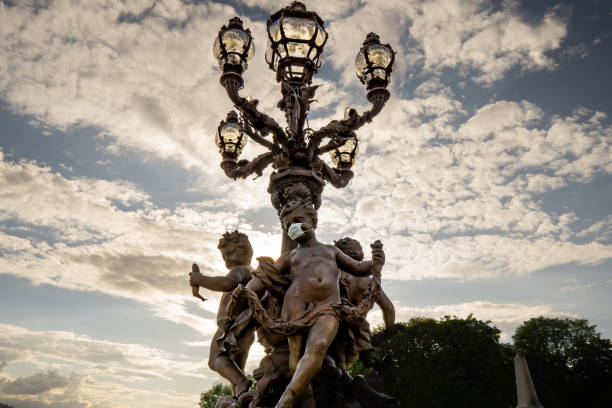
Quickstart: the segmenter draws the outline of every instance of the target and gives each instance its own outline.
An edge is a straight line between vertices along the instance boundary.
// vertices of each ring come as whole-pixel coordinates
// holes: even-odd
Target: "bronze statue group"
[[[280,213],[283,230],[299,245],[275,260],[268,257],[258,257],[258,267],[254,270],[250,267],[253,251],[248,236],[237,231],[225,233],[219,242],[219,249],[229,271],[225,276],[204,276],[195,264],[189,281],[196,295],[199,287],[223,293],[217,316],[218,329],[213,338],[210,349],[209,367],[230,382],[234,397],[221,399],[216,407],[283,407],[320,408],[324,407],[359,408],[395,406],[394,399],[373,390],[363,378],[351,378],[346,369],[358,356],[365,366],[380,372],[380,363],[375,357],[366,316],[376,303],[381,308],[386,329],[391,331],[395,318],[394,306],[380,286],[381,270],[386,258],[379,240],[372,244],[372,260],[365,261],[360,242],[347,237],[336,241],[334,245],[322,244],[316,240],[317,213],[311,204],[295,199],[283,206]],[[253,391],[244,370],[249,350],[254,340],[255,332],[266,353],[252,377],[257,381]]]

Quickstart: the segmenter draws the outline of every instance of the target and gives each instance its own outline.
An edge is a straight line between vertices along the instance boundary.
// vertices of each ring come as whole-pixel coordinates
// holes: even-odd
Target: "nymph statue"
[[[195,287],[202,287],[212,291],[223,292],[218,310],[217,319],[218,328],[211,343],[208,363],[210,368],[229,381],[234,395],[238,396],[247,391],[251,385],[244,372],[249,350],[254,340],[254,328],[247,327],[241,331],[240,336],[228,338],[227,330],[234,321],[227,315],[227,308],[233,290],[239,285],[245,285],[251,280],[252,274],[251,261],[253,254],[253,250],[247,235],[237,231],[225,233],[219,241],[218,247],[228,269],[228,273],[224,276],[208,276],[201,274],[196,263],[190,275],[190,286]]]
[[[372,276],[360,277],[341,271],[340,288],[343,301],[353,307],[369,301],[369,305],[365,306],[364,315],[356,325],[346,327],[351,333],[338,340],[335,349],[336,365],[344,371],[358,355],[365,367],[373,368],[378,370],[378,362],[374,353],[374,347],[371,343],[370,325],[365,318],[367,313],[375,303],[381,308],[386,331],[392,331],[395,321],[395,310],[393,304],[380,285],[380,275],[378,270]],[[335,241],[335,246],[347,255],[360,262],[364,259],[364,253],[360,243],[356,240],[348,237]]]
[[[276,407],[281,408],[293,407],[297,399],[311,400],[311,381],[321,368],[330,345],[334,342],[343,314],[339,285],[341,271],[360,277],[367,277],[384,263],[384,254],[381,244],[373,246],[373,261],[356,261],[333,245],[328,245],[318,242],[315,235],[317,215],[311,204],[300,201],[293,201],[286,204],[281,210],[281,219],[284,230],[298,243],[298,247],[282,255],[278,260],[274,261],[269,258],[259,258],[260,266],[254,273],[255,278],[250,281],[245,288],[240,287],[233,293],[236,300],[243,294],[247,295],[255,308],[262,310],[255,315],[263,326],[287,335],[289,347],[289,366],[292,377]],[[283,301],[279,319],[269,316],[258,303],[260,297],[269,287],[278,292],[284,290]]]

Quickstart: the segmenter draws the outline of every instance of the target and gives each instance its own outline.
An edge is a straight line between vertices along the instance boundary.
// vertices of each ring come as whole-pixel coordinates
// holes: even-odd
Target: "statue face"
[[[241,265],[249,265],[251,262],[252,254],[252,250],[249,244],[245,242],[225,242],[221,244],[220,249],[223,258],[227,267],[230,268],[234,266]]]
[[[344,238],[340,240],[335,242],[335,246],[342,250],[345,254],[358,261],[362,261],[364,257],[364,254],[361,246],[359,242],[353,239],[349,238]]]
[[[286,232],[291,224],[299,223],[302,224],[302,229],[304,233],[296,239],[296,242],[303,242],[309,239],[314,235],[313,226],[314,223],[312,218],[306,209],[300,208],[296,208],[295,210],[284,216],[282,222]]]

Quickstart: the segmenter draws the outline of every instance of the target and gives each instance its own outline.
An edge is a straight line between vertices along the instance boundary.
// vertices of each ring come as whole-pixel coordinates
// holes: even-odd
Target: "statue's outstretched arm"
[[[385,325],[386,330],[391,330],[395,323],[395,309],[393,304],[381,287],[379,290],[379,295],[376,303],[380,308],[382,312]]]
[[[196,286],[203,287],[210,290],[220,292],[228,292],[234,290],[241,281],[241,274],[237,267],[233,267],[226,276],[206,276],[197,271],[190,272],[190,286]]]
[[[380,285],[380,271],[385,262],[385,256],[382,243],[378,240],[371,245],[372,251],[372,260],[360,262],[354,260],[339,249],[335,247],[338,266],[343,270],[353,275],[362,277],[366,276],[373,275],[376,282]]]
[[[372,261],[367,261],[359,262],[350,257],[343,252],[339,249],[334,247],[336,250],[336,256],[338,267],[343,270],[353,275],[361,277],[368,276],[372,274]]]
[[[266,288],[263,282],[257,277],[253,277],[248,283],[246,286],[246,288],[252,291],[258,295],[259,296],[263,295],[264,291],[265,292]]]

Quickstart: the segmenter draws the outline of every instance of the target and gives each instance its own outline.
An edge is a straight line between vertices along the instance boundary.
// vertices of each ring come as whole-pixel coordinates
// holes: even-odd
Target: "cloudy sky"
[[[186,276],[194,260],[206,274],[226,273],[215,243],[224,231],[237,228],[249,234],[257,255],[278,255],[280,247],[278,220],[266,192],[268,171],[260,179],[232,182],[223,175],[214,141],[215,127],[232,107],[219,83],[211,45],[219,27],[237,14],[254,33],[257,50],[246,74],[244,95],[259,98],[261,108],[282,122],[283,118],[274,107],[281,94],[264,60],[266,16],[288,3],[270,0],[223,1],[135,0],[0,0],[0,401],[18,407],[192,407],[200,393],[219,379],[205,366],[219,297],[213,293],[205,304],[191,298]],[[612,8],[609,1],[375,0],[308,1],[326,22],[329,38],[316,84],[322,84],[308,121],[314,129],[341,115],[346,106],[367,109],[364,89],[354,74],[353,60],[367,32],[375,31],[397,50],[397,68],[390,87],[392,97],[381,115],[358,132],[362,148],[351,185],[339,191],[328,185],[320,212],[319,235],[326,243],[350,234],[366,245],[378,237],[384,241],[388,261],[383,272],[384,288],[395,303],[400,321],[415,316],[474,315],[501,328],[506,342],[520,322],[538,315],[587,318],[607,337],[612,337],[612,120]],[[249,159],[260,152],[251,142],[243,155]],[[252,348],[251,367],[261,356],[261,347]],[[370,320],[380,322],[380,313],[374,310]]]

